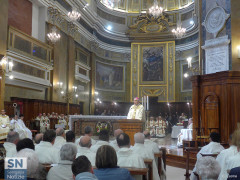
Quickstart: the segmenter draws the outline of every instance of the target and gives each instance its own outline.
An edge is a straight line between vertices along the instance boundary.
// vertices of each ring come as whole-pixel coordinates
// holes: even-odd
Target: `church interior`
[[[204,179],[240,179],[240,95],[238,91],[240,87],[240,42],[236,39],[240,38],[240,0],[37,0],[0,0],[0,173],[0,179],[7,179],[7,158],[28,157],[27,163],[37,162],[35,166],[27,167],[27,179],[111,179],[185,180]],[[102,170],[111,168],[112,174]],[[116,164],[109,167],[105,165],[111,163]],[[99,165],[99,162],[109,161],[104,164]],[[119,177],[125,169],[126,173]],[[104,155],[102,151],[109,152]],[[80,167],[86,167],[85,171]]]

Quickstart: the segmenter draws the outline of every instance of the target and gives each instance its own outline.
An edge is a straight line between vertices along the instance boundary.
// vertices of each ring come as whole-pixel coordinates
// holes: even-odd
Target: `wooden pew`
[[[120,167],[123,168],[128,169],[131,175],[139,175],[143,176],[143,180],[147,180],[147,174],[149,171],[149,169],[147,168],[143,168],[127,167]],[[42,164],[45,168],[48,173],[51,168],[52,167],[51,164]],[[96,169],[96,167],[93,167],[93,169]]]
[[[165,166],[163,166],[165,170],[166,172],[166,147],[162,147],[159,149],[162,154],[163,165]]]
[[[158,172],[159,176],[161,176],[162,168],[162,153],[160,152],[158,153],[154,153],[154,157],[157,158],[157,164]]]
[[[144,163],[145,163],[149,170],[148,175],[148,180],[152,180],[153,178],[153,165],[152,167],[153,160],[151,159],[144,159]]]
[[[188,147],[187,147],[183,150],[185,151],[187,155],[186,162],[186,169],[185,178],[186,176],[185,180],[190,180],[189,165],[189,163],[190,153],[194,153],[193,152],[197,154],[197,152],[200,150],[198,148]]]

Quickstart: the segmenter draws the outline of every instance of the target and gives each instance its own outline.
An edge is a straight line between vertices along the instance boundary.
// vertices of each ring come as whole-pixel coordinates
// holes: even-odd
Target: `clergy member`
[[[15,131],[18,132],[19,132],[20,138],[21,139],[27,138],[32,139],[32,133],[25,125],[24,120],[23,122],[24,116],[23,114],[20,114],[19,118],[15,124]],[[21,131],[21,135],[20,133]]]
[[[96,153],[95,153],[90,150],[91,144],[91,138],[88,136],[83,136],[80,140],[79,144],[77,148],[78,150],[77,156],[75,157],[78,157],[83,155],[87,157],[91,163],[92,166],[95,166]]]
[[[9,118],[6,114],[5,110],[1,110],[0,121],[0,140],[3,139],[7,138],[7,135],[10,130],[10,123]]]
[[[133,147],[131,148],[135,154],[138,154],[145,159],[151,159],[153,160],[152,164],[153,170],[153,180],[160,180],[159,174],[158,171],[155,160],[154,159],[154,153],[152,149],[147,147],[147,149],[144,145],[144,141],[145,137],[143,133],[137,133],[134,135],[134,139],[135,143]]]
[[[140,98],[136,97],[134,99],[134,105],[131,106],[128,113],[127,119],[138,119],[144,121],[145,121],[145,112],[144,107],[143,105],[139,103],[139,99]]]
[[[236,130],[233,135],[230,135],[229,139],[229,143],[230,147],[229,148],[222,151],[220,153],[217,157],[216,159],[219,164],[221,167],[221,173],[220,173],[218,178],[219,180],[223,180],[227,179],[228,175],[227,169],[228,170],[226,167],[227,165],[228,160],[229,162],[229,157],[236,155],[238,153],[237,146],[237,139],[238,133],[240,136],[240,132],[239,130],[239,134]]]
[[[122,133],[124,132],[120,129],[118,129],[114,131],[114,135],[115,139],[116,140],[110,141],[110,145],[114,148],[116,152],[119,150],[119,147],[117,143],[117,136],[121,134]]]
[[[56,131],[56,138],[53,146],[58,149],[60,150],[63,145],[66,144],[65,136],[65,132],[64,129],[60,128],[57,128]]]
[[[91,147],[91,152],[92,150],[95,154],[97,152],[98,148],[102,146],[103,145],[109,145],[109,134],[107,130],[101,130],[99,134],[99,141],[97,141],[97,143]]]
[[[202,154],[211,154],[211,153],[215,154],[220,153],[223,149],[224,151],[224,147],[220,144],[220,137],[219,133],[213,132],[210,135],[210,139],[209,137],[210,142],[209,144],[203,147],[202,148],[198,153],[197,156],[197,160],[202,157]],[[190,179],[192,180],[196,180],[198,178],[193,174],[195,173],[191,173]],[[197,171],[196,170],[196,167],[194,167],[193,172]]]
[[[3,145],[6,151],[6,157],[15,157],[15,156],[17,152],[16,147],[17,142],[18,144],[19,138],[19,134],[16,132],[12,131],[8,133],[6,143],[5,141]]]
[[[91,139],[91,144],[94,145],[96,144],[96,140],[95,140],[92,138],[91,138],[93,135],[93,131],[92,127],[88,126],[87,125],[84,129],[84,136],[89,136]],[[81,137],[75,140],[75,143],[78,147],[81,138],[82,136]]]

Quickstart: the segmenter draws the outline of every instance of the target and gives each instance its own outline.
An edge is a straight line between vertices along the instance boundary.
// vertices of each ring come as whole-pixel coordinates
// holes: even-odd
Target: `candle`
[[[149,109],[149,100],[147,95],[147,112]]]

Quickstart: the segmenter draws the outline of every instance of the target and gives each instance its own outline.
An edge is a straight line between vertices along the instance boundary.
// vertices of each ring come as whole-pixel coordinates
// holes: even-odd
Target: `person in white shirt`
[[[44,134],[43,136],[43,140],[38,144],[35,146],[35,150],[38,156],[39,160],[40,163],[45,164],[49,164],[58,163],[59,161],[60,156],[59,153],[59,149],[57,149],[54,147],[53,146],[56,136],[56,132],[53,130],[47,130]]]
[[[26,148],[21,150],[16,154],[16,157],[22,157],[20,158],[24,157],[27,158],[27,179],[34,179],[38,177],[39,160],[37,155],[35,151],[31,149]]]
[[[114,131],[114,135],[115,139],[116,140],[110,141],[110,145],[114,148],[116,152],[119,150],[119,145],[118,147],[117,140],[116,139],[119,134],[123,133],[124,132],[120,129],[118,129]]]
[[[190,129],[193,129],[193,121],[191,117],[188,122],[188,127],[186,128]]]
[[[78,150],[77,157],[84,155],[88,158],[92,165],[93,166],[95,166],[95,163],[96,153],[95,153],[90,150],[91,144],[91,138],[88,136],[83,136],[80,140],[78,147]]]
[[[38,133],[37,135],[36,133],[34,140],[35,144],[39,144],[43,139],[43,133]]]
[[[218,155],[216,159],[219,164],[221,167],[221,172],[218,179],[220,180],[224,180],[227,179],[228,175],[227,169],[228,170],[226,167],[227,163],[229,160],[229,158],[237,154],[238,153],[237,144],[237,133],[235,130],[234,134],[229,136],[229,143],[230,147],[227,149],[221,151],[219,155]]]
[[[8,133],[6,141],[3,145],[6,151],[6,157],[15,157],[15,156],[17,152],[16,147],[17,142],[18,144],[19,138],[19,134],[16,132],[12,131]]]
[[[217,154],[221,152],[221,151],[225,149],[224,148],[220,143],[220,137],[219,133],[213,132],[210,134],[210,139],[209,137],[210,142],[209,144],[203,147],[202,148],[198,153],[197,156],[197,160],[203,156],[200,154]],[[193,180],[197,179],[197,177],[193,174],[195,173],[191,173],[190,179]],[[196,170],[196,167],[194,167],[193,172],[197,171]]]
[[[145,147],[150,148],[152,149],[154,153],[159,153],[160,151],[157,143],[156,143],[152,141],[151,140],[150,132],[146,130],[146,131],[143,132],[144,136],[145,136],[144,145]]]
[[[142,121],[145,121],[145,112],[144,107],[143,105],[139,103],[139,99],[140,98],[136,97],[134,99],[134,105],[131,106],[128,113],[127,118],[128,119],[138,119]]]
[[[130,149],[130,139],[128,135],[124,133],[122,133],[118,136],[117,137],[117,142],[119,147],[119,151],[117,152],[118,162],[118,166],[127,167],[145,168],[147,166],[145,166],[143,158],[139,155],[135,153],[134,153],[132,149]]]
[[[60,148],[65,144],[66,144],[65,136],[65,132],[64,129],[60,128],[57,128],[56,131],[56,138],[53,146],[58,149],[62,149]]]
[[[93,131],[92,127],[88,126],[87,125],[84,129],[84,136],[87,136],[92,137],[93,136]],[[75,144],[78,145],[80,141],[80,139],[82,136],[81,137],[75,140]],[[95,140],[92,138],[91,139],[92,145],[95,145],[96,144],[96,140]]]
[[[47,180],[73,180],[72,169],[72,164],[75,158],[76,158],[77,150],[76,146],[72,144],[65,144],[61,147],[60,152],[60,156],[61,160],[59,162],[57,166],[52,167],[48,173],[47,178]]]
[[[109,132],[106,130],[101,130],[99,134],[99,141],[97,141],[97,143],[90,148],[92,152],[93,151],[95,153],[97,152],[98,148],[102,146],[103,145],[109,145]]]
[[[138,154],[145,159],[151,159],[153,160],[152,164],[153,170],[153,180],[160,180],[160,178],[158,172],[158,171],[154,157],[154,153],[152,149],[150,148],[146,148],[144,145],[144,141],[145,137],[143,133],[137,133],[134,135],[134,139],[135,143],[133,147],[132,148],[132,149],[135,154]]]
[[[196,165],[196,171],[200,178],[200,179],[205,180],[217,180],[221,170],[221,168],[219,164],[214,157],[208,156],[204,156],[206,157],[200,157],[197,162]]]
[[[14,120],[11,120],[11,124],[14,124],[14,131],[18,132],[20,137],[20,139],[22,139],[27,138],[32,139],[32,132],[26,127],[23,118],[24,120],[24,115],[22,114],[21,113],[19,117],[20,119],[17,118],[17,115],[16,115]]]

